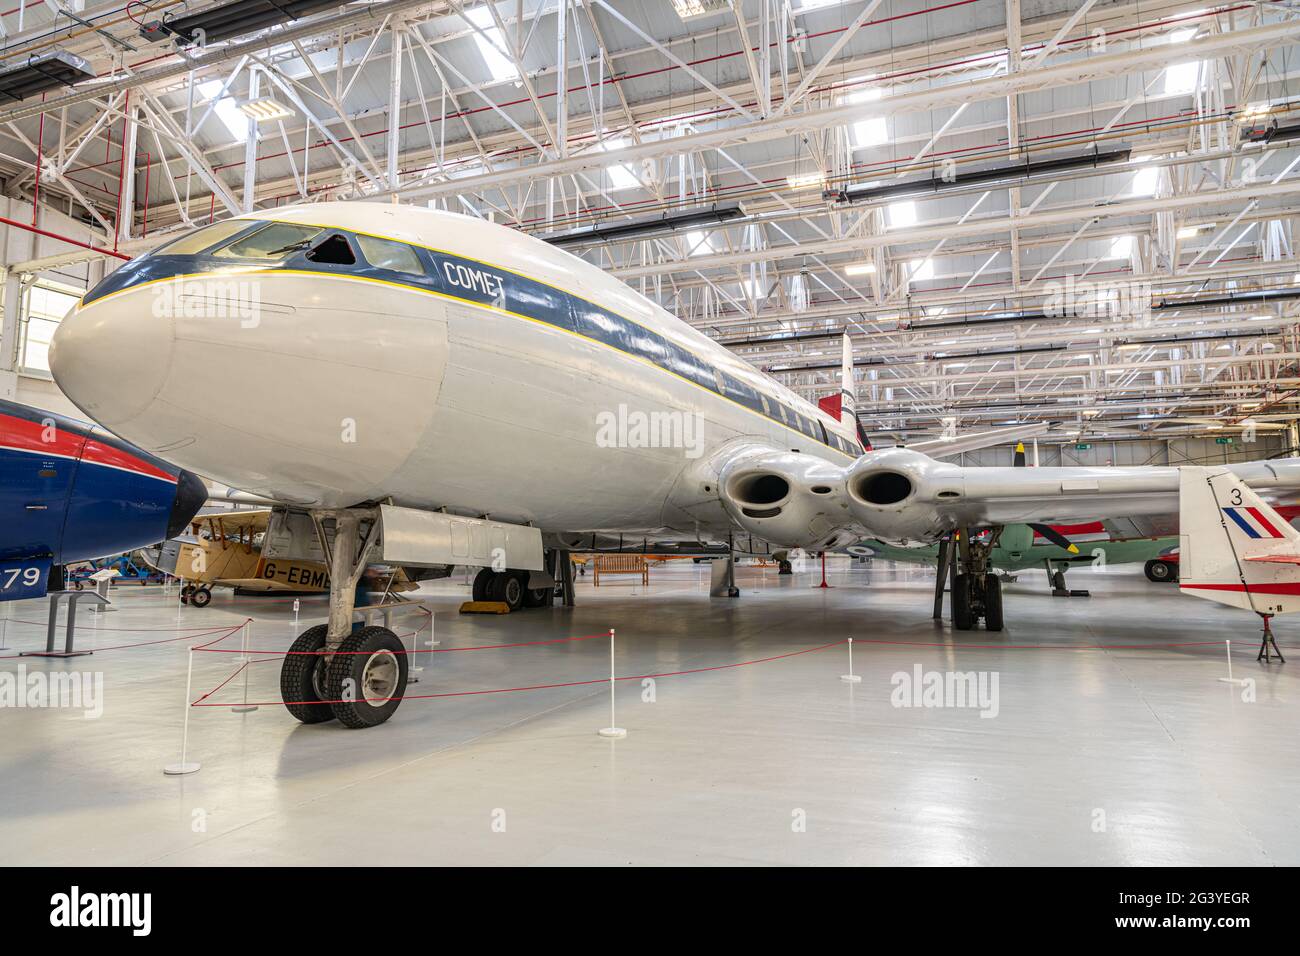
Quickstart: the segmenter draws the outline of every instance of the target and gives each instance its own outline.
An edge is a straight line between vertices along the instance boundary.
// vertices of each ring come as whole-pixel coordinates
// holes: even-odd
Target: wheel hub
[[[382,704],[394,696],[398,683],[400,671],[396,656],[392,651],[380,650],[370,655],[367,659],[361,675],[361,698],[369,701],[375,705]]]

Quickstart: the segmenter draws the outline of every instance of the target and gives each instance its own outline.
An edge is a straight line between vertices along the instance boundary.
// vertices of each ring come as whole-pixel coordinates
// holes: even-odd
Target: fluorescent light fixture
[[[1187,239],[1192,238],[1204,231],[1211,231],[1217,227],[1217,223],[1209,223],[1205,224],[1193,225],[1184,226],[1178,229],[1176,234],[1178,239]]]
[[[1107,258],[1114,259],[1122,259],[1130,257],[1133,251],[1134,239],[1132,235],[1114,237],[1111,241]]]
[[[908,279],[911,281],[924,281],[934,278],[934,266],[932,258],[925,259],[915,259],[910,261],[908,265]]]
[[[917,221],[916,205],[912,200],[891,203],[887,207],[887,218],[888,228],[905,228],[914,225]]]
[[[1242,123],[1256,122],[1255,121],[1271,112],[1272,106],[1271,102],[1263,102],[1261,103],[1249,104],[1238,112],[1236,118],[1237,122]]]
[[[679,18],[684,21],[730,10],[730,0],[671,0],[672,5]]]
[[[1197,87],[1201,73],[1202,61],[1191,61],[1184,63],[1176,64],[1166,67],[1164,91],[1166,95],[1178,95],[1192,93]]]
[[[1145,343],[1127,343],[1116,346],[1116,351],[1134,351],[1139,350],[1144,347]]]
[[[258,99],[246,101],[239,104],[239,110],[249,117],[257,122],[267,122],[294,116],[294,111],[278,101],[273,97],[263,97]]]
[[[212,111],[237,143],[245,143],[248,137],[248,117],[242,112],[234,99],[227,94],[218,100]],[[223,82],[215,79],[199,84],[198,88],[201,95],[208,100],[213,100],[221,93]]]
[[[818,172],[816,173],[804,174],[787,177],[787,184],[791,189],[824,188],[826,181],[826,176],[822,173]]]
[[[877,270],[873,262],[852,263],[844,267],[844,274],[850,277],[875,274]]]
[[[491,13],[486,7],[479,7],[465,12],[464,16],[483,31],[473,33],[476,45],[488,68],[493,80],[521,82],[519,74],[513,62],[500,51],[508,49],[508,44],[496,26]]]

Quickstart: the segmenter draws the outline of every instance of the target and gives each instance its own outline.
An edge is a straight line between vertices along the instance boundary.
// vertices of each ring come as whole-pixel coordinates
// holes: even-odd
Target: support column
[[[256,172],[258,129],[257,121],[251,115],[247,120],[247,137],[245,147],[243,178],[242,211],[246,213],[253,211],[256,180]],[[249,100],[256,100],[260,95],[261,70],[252,67],[249,71]]]
[[[130,105],[125,113],[125,123],[123,145],[121,156],[121,195],[118,203],[117,242],[121,243],[130,239],[134,216],[135,186],[135,159],[137,143],[138,125],[137,118],[138,106]]]
[[[390,87],[386,165],[386,177],[388,188],[394,191],[398,186],[398,170],[399,142],[401,126],[400,117],[401,95],[403,38],[405,29],[405,22],[395,17],[391,26],[390,73]]]

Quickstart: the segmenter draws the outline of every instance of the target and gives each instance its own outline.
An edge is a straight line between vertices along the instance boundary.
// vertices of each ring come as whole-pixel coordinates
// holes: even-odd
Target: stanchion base
[[[840,676],[841,681],[852,683],[859,683],[862,679],[860,675],[847,674]]]
[[[609,727],[598,730],[598,735],[608,738],[622,738],[626,737],[627,733],[626,729],[617,727]]]
[[[40,651],[34,652],[28,651],[19,653],[19,657],[43,657],[64,658],[80,656],[87,656],[94,653],[91,651],[58,651],[50,652]]]
[[[163,769],[164,775],[183,775],[196,772],[200,769],[201,764],[197,762],[186,762],[182,763],[167,764]]]
[[[1237,685],[1242,685],[1247,682],[1243,679],[1229,678],[1225,677],[1216,678],[1218,681]]]
[[[230,708],[232,712],[239,713],[244,713],[256,711],[260,708],[256,705],[237,705]]]

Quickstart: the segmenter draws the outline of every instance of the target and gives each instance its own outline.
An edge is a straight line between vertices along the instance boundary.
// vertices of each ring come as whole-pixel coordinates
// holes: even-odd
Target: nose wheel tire
[[[329,705],[334,715],[344,726],[355,729],[375,726],[388,720],[399,706],[407,685],[408,669],[408,656],[400,639],[386,627],[370,626],[348,636],[340,644],[329,663],[326,681],[327,699],[334,702]]]
[[[326,669],[324,655],[317,653],[325,648],[327,625],[317,625],[303,632],[292,645],[282,665],[280,676],[281,697],[289,713],[302,723],[311,724],[334,720],[334,713],[329,703],[322,703],[328,699],[324,673]]]

